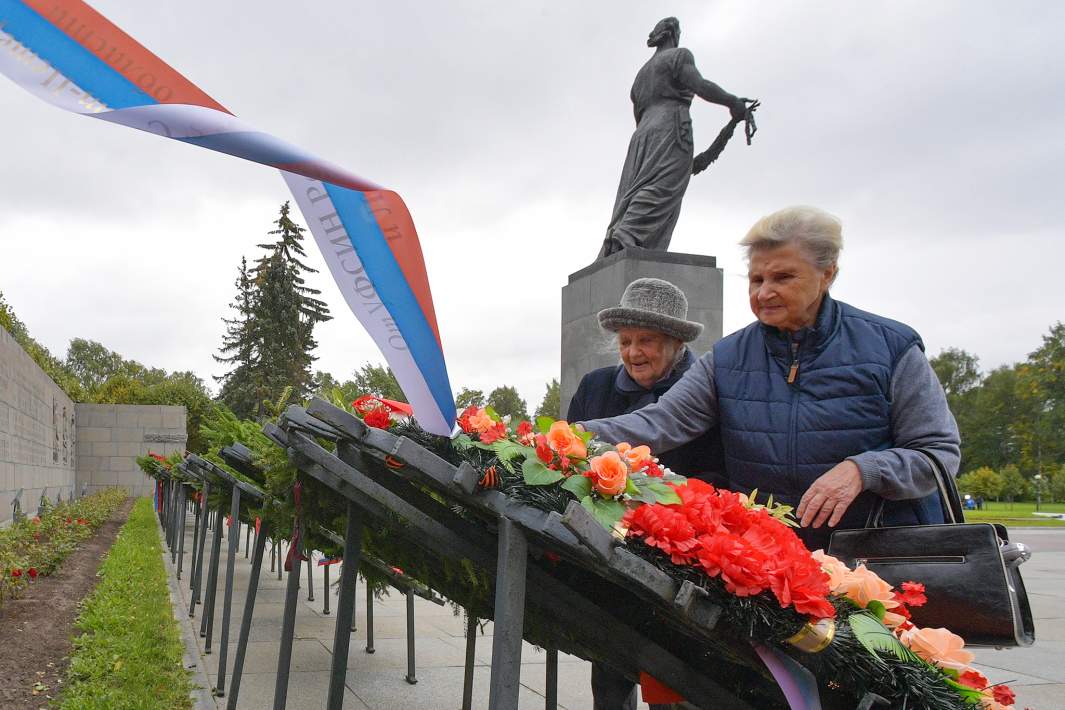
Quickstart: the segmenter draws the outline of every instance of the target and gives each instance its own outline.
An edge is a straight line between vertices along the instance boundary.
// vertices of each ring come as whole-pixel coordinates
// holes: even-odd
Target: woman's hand
[[[863,489],[860,471],[857,465],[851,460],[845,460],[818,478],[809,488],[803,496],[796,511],[803,527],[818,528],[827,521],[828,527],[834,527],[839,523],[850,504]]]

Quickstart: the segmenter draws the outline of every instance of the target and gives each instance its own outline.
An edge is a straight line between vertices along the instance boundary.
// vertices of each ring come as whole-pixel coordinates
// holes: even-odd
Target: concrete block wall
[[[561,416],[565,417],[571,399],[582,377],[592,370],[621,363],[616,348],[611,342],[611,336],[600,330],[597,315],[600,310],[618,305],[625,287],[636,278],[650,277],[663,279],[677,285],[685,294],[689,303],[688,320],[702,323],[705,329],[690,346],[697,356],[707,351],[722,336],[723,320],[723,273],[713,256],[640,250],[622,250],[570,275],[568,284],[562,290],[561,364]]]
[[[12,502],[19,489],[23,490],[21,502],[23,512],[32,513],[37,510],[40,497],[43,491],[53,502],[58,494],[66,499],[73,489],[75,480],[75,404],[21,348],[10,333],[0,327],[0,524],[9,521],[12,515]]]
[[[78,436],[76,474],[78,492],[118,486],[126,488],[133,496],[151,495],[154,483],[137,466],[136,457],[146,455],[150,452],[166,455],[176,450],[184,450],[186,441],[186,410],[184,406],[85,404],[79,403],[75,407]]]

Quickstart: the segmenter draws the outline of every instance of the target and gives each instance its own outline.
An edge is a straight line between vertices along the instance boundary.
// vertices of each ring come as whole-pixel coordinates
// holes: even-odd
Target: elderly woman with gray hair
[[[710,352],[698,359],[656,403],[625,415],[581,422],[605,440],[649,444],[654,452],[667,452],[720,426],[729,488],[744,492],[755,489],[795,508],[802,527],[798,532],[810,549],[826,547],[832,528],[862,527],[878,499],[884,499],[884,525],[943,523],[935,476],[935,463],[955,476],[960,458],[958,430],[940,384],[926,358],[920,336],[909,326],[834,300],[828,292],[838,272],[838,258],[842,245],[841,224],[834,216],[813,207],[791,207],[760,219],[740,243],[748,249],[750,306],[758,321],[718,341]]]

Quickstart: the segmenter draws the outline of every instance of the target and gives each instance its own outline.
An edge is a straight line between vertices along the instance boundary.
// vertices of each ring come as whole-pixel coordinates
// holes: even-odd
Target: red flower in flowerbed
[[[31,567],[26,571],[31,580],[35,580],[38,575],[38,571],[35,567]]]
[[[12,568],[11,571],[11,577],[16,578],[20,578],[22,575],[22,570],[18,568]]]
[[[737,596],[751,596],[767,591],[773,594],[782,608],[791,607],[813,619],[835,617],[835,609],[829,601],[829,578],[792,530],[771,516],[767,510],[748,507],[746,498],[736,493],[719,490],[701,481],[690,479],[686,485],[672,485],[682,502],[678,505],[648,504],[626,513],[629,536],[642,538],[645,543],[666,553],[674,563],[699,566],[708,576],[721,579],[727,591]]]

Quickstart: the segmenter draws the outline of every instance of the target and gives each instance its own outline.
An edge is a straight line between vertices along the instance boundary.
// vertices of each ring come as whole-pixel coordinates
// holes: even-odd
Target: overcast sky
[[[985,369],[1025,358],[1054,321],[1065,319],[1061,264],[1065,263],[1065,69],[1060,40],[1065,4],[1040,2],[636,2],[382,2],[259,0],[254,4],[200,0],[160,3],[96,0],[91,4],[241,118],[399,192],[410,208],[423,244],[453,388],[514,384],[533,408],[559,369],[560,292],[569,275],[594,260],[607,223],[633,122],[628,88],[649,53],[644,38],[659,18],[674,13],[701,72],[733,93],[762,99],[758,135],[750,148],[737,136],[716,165],[692,181],[670,250],[716,255],[725,272],[725,333],[749,323],[743,256],[735,243],[759,216],[789,204],[814,203],[842,217],[846,242],[835,297],[918,328],[932,354],[952,345],[977,353]],[[208,382],[222,370],[213,361],[241,255],[252,258],[288,192],[276,170],[55,109],[0,78],[0,289],[37,338],[60,356],[73,336],[94,339],[147,365],[195,371]],[[361,363],[383,361],[326,273],[315,278],[336,318],[318,329],[320,368],[346,379]],[[701,103],[692,108],[697,150],[709,144],[728,117],[723,108]]]

